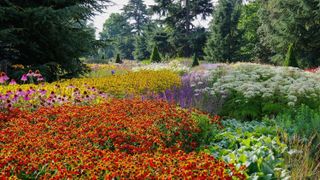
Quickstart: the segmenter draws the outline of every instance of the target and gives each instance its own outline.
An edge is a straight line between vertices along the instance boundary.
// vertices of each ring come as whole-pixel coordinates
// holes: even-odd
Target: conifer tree
[[[207,43],[205,50],[206,55],[205,58],[207,61],[218,62],[233,62],[239,60],[241,34],[238,28],[238,24],[241,13],[242,0],[219,0],[214,12],[210,30],[210,37]]]
[[[119,52],[116,56],[116,60],[115,63],[121,64],[122,63]]]
[[[156,47],[155,45],[150,58],[151,62],[156,63],[160,63],[161,61],[161,59],[157,46]]]

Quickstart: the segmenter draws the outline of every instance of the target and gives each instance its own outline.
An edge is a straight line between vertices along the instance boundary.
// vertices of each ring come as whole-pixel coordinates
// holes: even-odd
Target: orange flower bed
[[[81,178],[85,179],[92,178],[102,178],[111,179],[116,177],[120,178],[139,179],[149,178],[154,179],[182,178],[217,179],[231,179],[235,177],[243,180],[245,176],[232,165],[216,160],[211,156],[204,153],[188,153],[197,147],[197,136],[200,130],[192,117],[192,112],[177,108],[167,103],[159,101],[127,100],[112,100],[107,103],[87,107],[68,106],[52,108],[42,108],[33,112],[16,109],[8,113],[0,113],[0,177],[37,178],[43,179],[56,178]]]

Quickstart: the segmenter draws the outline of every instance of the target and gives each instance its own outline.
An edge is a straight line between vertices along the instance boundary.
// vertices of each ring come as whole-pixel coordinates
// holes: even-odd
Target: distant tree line
[[[120,59],[141,60],[150,59],[152,52],[157,52],[157,59],[166,59],[178,57],[194,57],[211,62],[235,62],[240,61],[269,63],[302,67],[312,67],[320,65],[320,0],[219,0],[214,3],[210,0],[155,0],[155,5],[147,7],[143,0],[129,0],[128,4],[124,6],[121,12],[112,14],[105,22],[99,39],[95,41],[95,30],[92,24],[88,24],[90,18],[96,13],[105,8],[109,0],[46,0],[42,1],[32,0],[27,1],[13,0],[0,1],[0,71],[7,71],[18,77],[17,71],[10,68],[11,64],[21,64],[28,68],[39,69],[44,72],[48,80],[55,80],[61,78],[75,77],[85,72],[86,68],[81,61],[81,57],[105,62],[119,55]],[[206,28],[196,24],[199,18],[204,19],[211,18],[210,27]]]

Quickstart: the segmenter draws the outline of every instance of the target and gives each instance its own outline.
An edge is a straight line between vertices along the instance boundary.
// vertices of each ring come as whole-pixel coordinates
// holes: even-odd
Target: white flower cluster
[[[211,75],[208,80],[211,84],[207,91],[213,95],[221,95],[228,94],[231,92],[235,92],[243,94],[247,98],[253,98],[258,97],[275,99],[273,98],[281,99],[281,101],[286,102],[289,106],[293,106],[301,99],[308,98],[317,100],[318,98],[320,101],[320,75],[318,74],[307,73],[297,68],[287,67],[278,67],[269,65],[265,65],[249,63],[238,63],[219,67],[211,71]]]
[[[135,71],[148,70],[156,71],[163,70],[169,70],[175,72],[181,73],[185,73],[190,71],[190,68],[186,66],[181,64],[179,61],[175,60],[168,63],[153,63],[148,65],[144,65],[132,68],[132,71],[137,72]]]

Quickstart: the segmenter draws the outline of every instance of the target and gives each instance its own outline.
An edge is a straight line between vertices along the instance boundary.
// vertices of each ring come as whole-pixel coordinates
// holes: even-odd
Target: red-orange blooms
[[[192,113],[161,101],[119,100],[113,100],[108,103],[86,107],[68,106],[53,108],[42,108],[34,112],[14,110],[9,113],[0,113],[0,177],[37,178],[44,179],[55,178],[71,178],[96,179],[100,178],[111,179],[115,177],[134,179],[171,179],[181,178],[198,179],[230,179],[235,178],[242,179],[246,177],[232,165],[216,160],[210,155],[203,153],[187,153],[183,151],[193,151],[197,146],[196,134],[200,131],[192,118]]]

